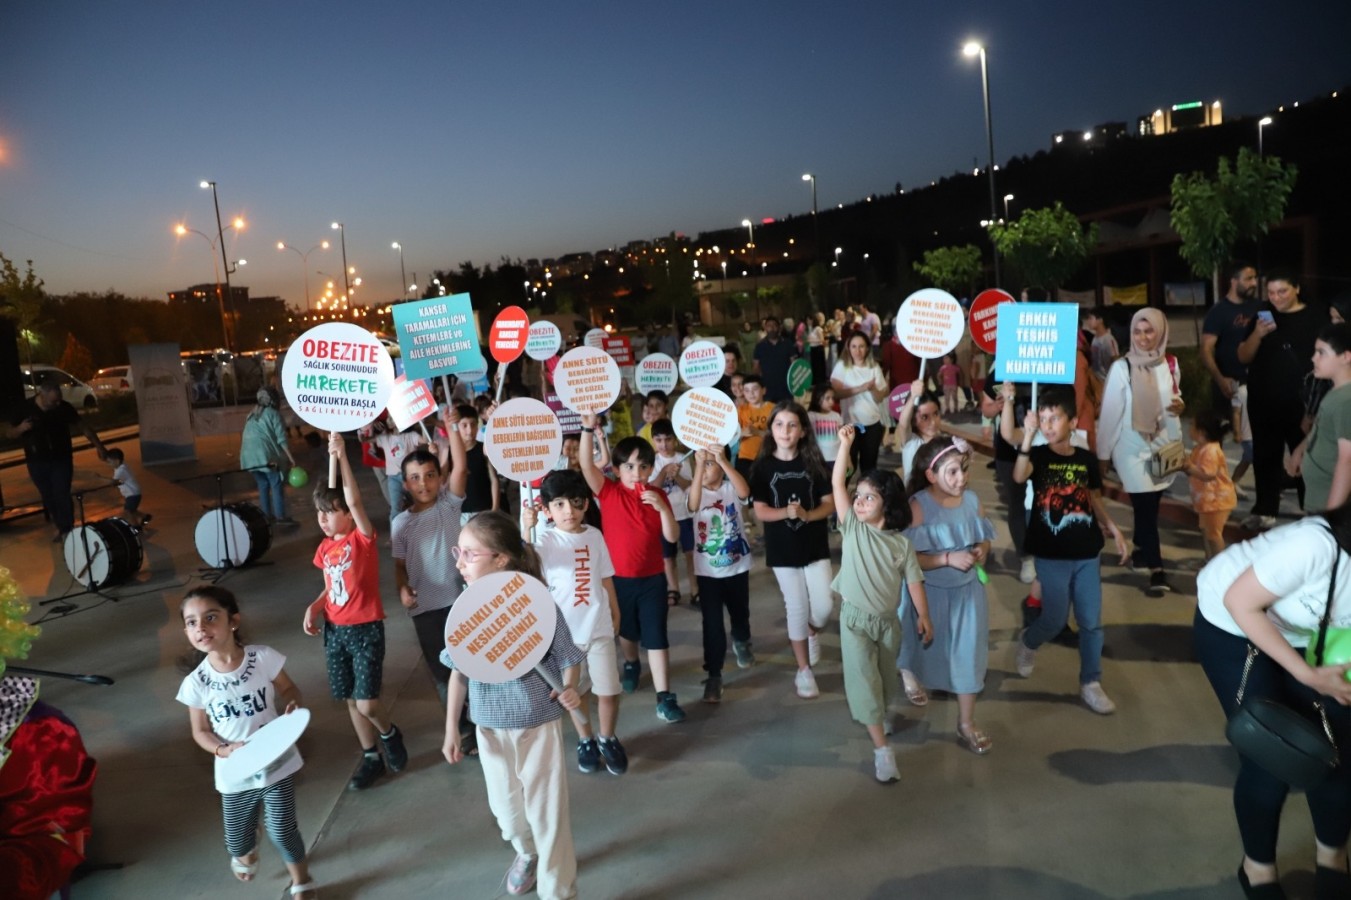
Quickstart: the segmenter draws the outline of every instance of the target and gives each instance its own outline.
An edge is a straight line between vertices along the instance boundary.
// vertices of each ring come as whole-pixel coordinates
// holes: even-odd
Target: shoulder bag
[[[1339,753],[1321,698],[1312,702],[1319,719],[1318,725],[1300,712],[1272,699],[1258,698],[1243,699],[1247,681],[1253,662],[1261,651],[1250,643],[1237,696],[1239,707],[1229,719],[1225,736],[1241,755],[1292,787],[1305,788],[1315,786],[1329,777],[1339,764]],[[1341,550],[1334,536],[1335,553],[1327,601],[1313,653],[1316,667],[1322,663]]]
[[[1167,441],[1155,447],[1151,451],[1149,462],[1149,473],[1154,480],[1162,480],[1185,468],[1187,457],[1185,446],[1181,439]],[[1174,396],[1178,395],[1179,391],[1175,357],[1167,356],[1166,361],[1172,380]]]

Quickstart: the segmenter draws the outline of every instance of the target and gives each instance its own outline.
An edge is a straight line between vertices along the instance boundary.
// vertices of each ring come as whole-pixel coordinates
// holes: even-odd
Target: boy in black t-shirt
[[[1032,675],[1037,649],[1062,631],[1072,604],[1079,627],[1080,696],[1093,712],[1105,715],[1115,711],[1115,705],[1100,687],[1102,649],[1100,556],[1106,535],[1114,539],[1123,566],[1129,554],[1123,536],[1107,512],[1101,496],[1102,481],[1097,459],[1087,450],[1074,447],[1069,440],[1077,424],[1075,399],[1072,389],[1055,387],[1042,390],[1036,412],[1028,412],[1013,474],[1016,483],[1033,482],[1033,505],[1023,552],[1036,559],[1036,574],[1042,585],[1042,613],[1018,638],[1014,662],[1020,677]],[[1048,444],[1034,448],[1031,444],[1039,427]]]
[[[469,404],[461,404],[456,408],[459,415],[458,431],[465,449],[468,477],[461,517],[461,524],[465,523],[474,513],[500,509],[500,483],[492,464],[486,457],[483,446],[478,440],[480,422],[477,409]]]

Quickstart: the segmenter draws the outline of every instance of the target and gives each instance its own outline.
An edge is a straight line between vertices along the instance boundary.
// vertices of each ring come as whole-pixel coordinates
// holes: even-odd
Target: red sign
[[[508,364],[514,361],[524,352],[530,323],[524,310],[516,306],[504,308],[493,321],[490,331],[489,339],[490,353],[499,364]]]
[[[388,402],[387,408],[397,430],[402,431],[436,412],[436,404],[427,382],[423,380],[410,381],[401,376],[396,380]]]
[[[996,349],[997,323],[997,306],[1007,302],[1014,302],[1014,298],[1006,292],[998,289],[988,289],[977,295],[971,305],[969,315],[969,325],[973,342],[986,353],[994,354]]]
[[[634,365],[634,356],[629,338],[621,336],[606,336],[603,341],[602,349],[613,358],[620,367],[630,367]]]

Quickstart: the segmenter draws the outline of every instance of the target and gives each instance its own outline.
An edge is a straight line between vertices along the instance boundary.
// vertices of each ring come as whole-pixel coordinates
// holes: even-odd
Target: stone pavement
[[[1114,717],[1096,717],[1076,697],[1077,654],[1048,645],[1029,680],[1012,673],[1012,645],[1023,591],[997,549],[989,582],[991,666],[976,716],[995,741],[992,754],[979,759],[955,743],[956,700],[938,695],[922,710],[900,701],[895,738],[902,781],[885,787],[872,780],[870,744],[844,705],[837,631],[827,631],[817,700],[795,697],[780,594],[763,564],[752,571],[752,624],[759,665],[743,671],[730,664],[721,706],[700,704],[699,614],[685,605],[671,611],[673,683],[690,717],[678,726],[657,721],[650,682],[623,699],[619,730],[632,758],[627,776],[581,775],[567,759],[581,896],[589,898],[1106,898],[1205,900],[1237,896],[1233,874],[1241,854],[1229,800],[1236,760],[1222,737],[1223,716],[1189,649],[1199,540],[1190,528],[1166,524],[1163,536],[1179,593],[1157,600],[1142,594],[1143,576],[1104,566],[1105,688],[1120,706]],[[124,444],[155,517],[142,571],[104,598],[85,595],[42,607],[43,631],[27,666],[111,676],[111,688],[45,678],[42,695],[75,720],[99,766],[91,859],[123,868],[92,873],[75,887],[75,898],[280,897],[288,881],[274,848],[264,842],[260,875],[252,885],[236,884],[229,873],[209,758],[190,742],[186,710],[173,699],[182,676],[176,663],[188,650],[177,606],[201,565],[192,541],[193,526],[214,499],[215,480],[174,481],[236,467],[237,438],[202,439],[197,462],[141,470],[135,442]],[[324,898],[496,897],[513,854],[494,828],[477,761],[451,768],[439,755],[444,716],[394,593],[392,566],[385,559],[381,573],[389,614],[385,693],[413,754],[409,769],[359,794],[344,789],[359,752],[344,707],[328,698],[319,641],[301,634],[301,612],[322,586],[311,560],[319,535],[303,491],[288,498],[301,527],[280,532],[260,563],[231,572],[221,583],[239,594],[249,639],[278,647],[315,717],[300,746],[307,762],[297,785],[301,826]],[[0,525],[0,563],[14,571],[35,604],[77,590],[40,515]],[[1302,799],[1292,796],[1283,830],[1281,865],[1291,897],[1312,895],[1312,833]],[[15,504],[33,490],[21,466],[0,470],[7,500]],[[988,470],[976,459],[973,484],[1000,523]],[[105,469],[88,451],[77,454],[78,481],[91,484]],[[115,490],[90,495],[91,520],[116,512]],[[249,499],[254,491],[247,475],[226,479],[227,498]],[[386,523],[372,477],[360,481],[378,527]],[[318,453],[298,442],[295,449],[312,473],[321,469]],[[1128,527],[1130,510],[1113,503],[1113,514]]]

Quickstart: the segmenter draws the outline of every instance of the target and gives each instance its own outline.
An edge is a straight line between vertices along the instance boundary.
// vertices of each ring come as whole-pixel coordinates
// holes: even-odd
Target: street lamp
[[[351,290],[350,283],[348,279],[349,268],[347,262],[345,250],[345,228],[344,223],[336,221],[331,223],[331,228],[340,231],[340,239],[344,277],[345,295],[345,302],[350,302]]]
[[[987,170],[989,186],[990,216],[992,220],[997,217],[994,166],[995,159],[991,111],[990,90],[988,74],[986,48],[980,43],[973,40],[966,43],[963,48],[963,54],[968,57],[979,56],[981,69],[988,152],[988,165]],[[998,252],[992,249],[994,268],[995,286],[1000,287],[1000,264]]]
[[[221,262],[224,273],[224,295],[222,295],[219,276],[217,282],[217,288],[218,296],[221,300],[223,330],[226,350],[232,352],[231,335],[224,312],[228,303],[230,312],[233,316],[233,301],[229,278],[232,270],[226,257],[223,241],[223,229],[221,221],[216,182],[207,180],[203,180],[198,184],[201,189],[211,188],[218,233],[218,240],[221,257]],[[243,222],[242,218],[236,218],[232,224],[239,230],[243,228]]]
[[[1005,215],[1004,220],[1009,222],[1009,203],[1014,199],[1014,195],[1010,193],[1003,196],[1004,209]]]
[[[1258,123],[1258,137],[1259,157],[1264,156],[1263,145],[1263,128],[1273,123],[1272,117],[1267,116],[1260,119]]]
[[[230,332],[224,297],[221,291],[221,272],[216,256],[216,250],[219,239],[214,239],[199,230],[189,228],[180,223],[175,225],[174,231],[177,236],[183,236],[190,233],[198,235],[207,241],[211,258],[213,263],[213,276],[216,287],[222,328],[222,342],[226,349],[230,349]],[[245,227],[245,221],[238,217],[226,227],[234,228],[238,231]],[[226,283],[228,286],[228,274],[236,270],[227,263],[226,268]],[[217,235],[223,234],[223,229]],[[222,259],[226,258],[222,252]],[[245,263],[241,259],[240,264]]]
[[[810,181],[811,185],[812,203],[812,210],[814,229],[814,252],[817,263],[820,261],[820,242],[819,221],[817,213],[817,191],[816,176],[811,173],[805,173],[801,176],[803,181]]]
[[[754,240],[754,234],[753,223],[748,219],[743,219],[741,224],[748,229],[748,245],[750,250],[752,271],[754,272],[753,283],[753,295],[755,300],[756,314],[756,319],[759,320],[760,316],[758,289],[758,284],[759,270],[754,268],[756,257],[756,246]]]
[[[302,268],[304,280],[307,313],[311,308],[310,293],[308,283],[308,255],[316,250],[329,248],[329,242],[325,240],[306,251],[302,252],[297,248],[282,241],[277,241],[277,250],[290,250],[298,255],[302,260]]]
[[[401,273],[401,283],[403,286],[403,296],[406,301],[408,293],[408,283],[404,266],[404,259],[403,248],[399,241],[392,242],[392,248],[398,250],[399,254]]]
[[[721,262],[722,275],[723,289],[722,293],[725,295],[727,291],[726,282],[727,263],[725,260]]]

